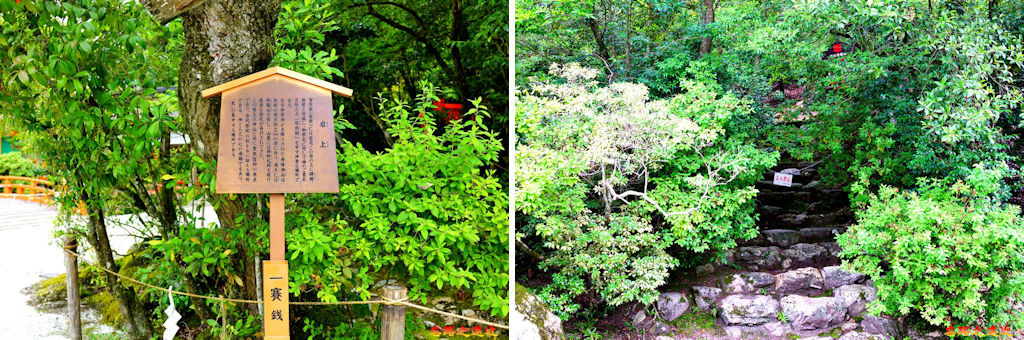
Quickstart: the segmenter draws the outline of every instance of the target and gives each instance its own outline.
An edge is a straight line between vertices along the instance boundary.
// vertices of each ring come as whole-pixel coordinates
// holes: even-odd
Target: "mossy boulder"
[[[67,289],[65,273],[39,281],[21,291],[29,296],[28,304],[44,311],[54,311],[65,308],[67,304],[66,293]]]
[[[515,289],[515,306],[510,314],[510,321],[514,324],[523,326],[514,328],[509,338],[518,339],[541,339],[545,340],[566,339],[562,328],[561,321],[551,310],[548,306],[535,295],[529,292],[527,288],[517,283]]]

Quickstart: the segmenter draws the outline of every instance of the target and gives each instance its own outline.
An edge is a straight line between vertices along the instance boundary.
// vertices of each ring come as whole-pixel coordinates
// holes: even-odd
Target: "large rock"
[[[698,286],[692,287],[694,298],[694,303],[699,310],[704,311],[711,309],[715,304],[722,293],[721,289],[716,287]]]
[[[769,244],[781,247],[788,247],[801,241],[799,232],[793,230],[783,229],[772,229],[761,231],[761,234]]]
[[[878,316],[869,316],[864,317],[861,323],[863,330],[868,333],[881,335],[886,338],[897,336],[897,325],[894,320]]]
[[[734,294],[746,294],[758,292],[762,288],[769,287],[775,283],[773,275],[763,272],[745,272],[736,274],[723,278],[723,286],[724,290],[727,295]]]
[[[841,251],[841,249],[837,243],[838,242],[824,242],[819,244],[826,248],[830,255],[835,258],[839,258],[839,255]]]
[[[657,306],[660,316],[667,321],[672,321],[676,319],[681,315],[690,310],[690,303],[688,298],[686,295],[676,292],[671,292],[667,293],[663,293],[658,297]]]
[[[876,300],[877,288],[859,284],[852,284],[839,287],[834,290],[834,296],[842,302],[843,306],[847,309],[850,316],[861,316],[866,309],[866,303]]]
[[[771,245],[770,247],[738,247],[734,256],[737,264],[754,270],[761,270],[778,268],[782,260],[780,249]]]
[[[830,266],[822,268],[821,272],[824,279],[824,289],[833,289],[842,286],[853,284],[862,283],[866,277],[862,274],[843,270],[838,266]]]
[[[565,339],[560,320],[555,314],[551,312],[550,308],[537,297],[528,291],[524,286],[516,284],[515,297],[515,306],[510,314],[510,322],[515,326],[511,327],[510,338],[515,339],[535,339],[544,340]]]
[[[647,313],[643,310],[638,310],[631,319],[632,325],[637,326],[644,324],[647,319],[648,321]]]
[[[822,289],[823,285],[823,280],[820,272],[816,268],[810,267],[806,267],[782,273],[775,275],[775,291],[780,294],[801,293],[811,292]]]
[[[808,330],[825,328],[837,325],[846,320],[846,310],[838,299],[831,297],[825,297],[811,298],[799,295],[788,295],[781,299],[781,308],[794,330]]]
[[[792,333],[792,329],[787,323],[783,323],[779,321],[775,321],[766,323],[762,325],[750,326],[745,325],[727,326],[723,327],[728,339],[782,339],[786,336]]]
[[[868,333],[855,331],[851,331],[844,334],[837,340],[885,340],[890,339],[877,335],[873,335]]]
[[[644,334],[656,336],[666,334],[674,330],[674,327],[668,325],[660,321],[656,321],[652,323],[647,327],[647,332]]]
[[[829,257],[826,249],[822,246],[816,244],[798,243],[787,249],[782,252],[785,259],[782,264],[782,268],[796,268],[816,266],[827,262]]]
[[[780,310],[779,302],[769,296],[763,295],[731,295],[721,300],[719,304],[719,314],[725,323],[731,325],[757,325],[778,320],[778,313]]]

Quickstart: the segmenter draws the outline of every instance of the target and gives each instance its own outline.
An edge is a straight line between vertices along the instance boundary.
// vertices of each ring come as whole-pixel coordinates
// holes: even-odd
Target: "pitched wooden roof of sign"
[[[202,91],[201,94],[204,98],[215,96],[225,91],[265,78],[273,76],[282,76],[323,88],[341,96],[347,97],[351,97],[353,92],[352,90],[343,86],[335,84],[308,76],[282,67],[271,67],[266,70],[254,73],[210,88]]]

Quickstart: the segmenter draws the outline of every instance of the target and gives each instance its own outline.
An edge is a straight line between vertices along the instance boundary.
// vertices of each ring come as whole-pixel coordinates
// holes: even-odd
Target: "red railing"
[[[44,177],[35,178],[16,176],[0,176],[0,198],[10,198],[40,203],[49,205],[54,204],[54,197],[59,193],[54,189],[54,185]],[[75,211],[82,215],[87,214],[83,203],[79,203]]]

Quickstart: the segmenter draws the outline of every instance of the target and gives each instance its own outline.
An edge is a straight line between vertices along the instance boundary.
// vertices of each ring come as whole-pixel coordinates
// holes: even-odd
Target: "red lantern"
[[[841,43],[836,43],[832,44],[832,49],[834,53],[839,53],[843,51],[843,48]]]

